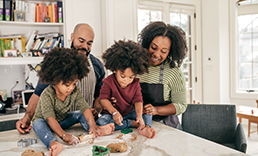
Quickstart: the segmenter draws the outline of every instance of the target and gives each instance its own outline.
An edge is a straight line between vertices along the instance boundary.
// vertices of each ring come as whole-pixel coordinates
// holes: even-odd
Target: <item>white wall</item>
[[[203,68],[202,66],[203,74],[203,99],[202,103],[220,103],[220,85],[219,60],[220,43],[219,40],[220,36],[219,31],[220,31],[219,22],[220,24],[219,17],[219,3],[218,1],[210,0],[203,0],[201,6],[202,4],[202,16],[201,14],[202,20],[202,42],[203,48],[202,46],[203,54]],[[208,59],[209,58],[212,60],[208,61]]]
[[[237,105],[243,105],[256,107],[255,99],[252,100],[248,99],[243,99],[231,98],[230,73],[230,44],[230,31],[229,0],[202,0],[202,38],[203,52],[203,68],[202,66],[203,74],[203,99],[202,103],[233,103]],[[212,59],[211,61],[208,61],[208,57]]]
[[[6,89],[7,91],[7,96],[10,97],[12,96],[11,90],[14,86],[13,91],[18,90],[24,90],[25,88],[25,84],[24,79],[25,75],[24,71],[24,65],[3,65],[5,66],[0,66],[0,74],[1,72],[0,81],[0,89]],[[19,82],[15,87],[16,81],[17,79]]]

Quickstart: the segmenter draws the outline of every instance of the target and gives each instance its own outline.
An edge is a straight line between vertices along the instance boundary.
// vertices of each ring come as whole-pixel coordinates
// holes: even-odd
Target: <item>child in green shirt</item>
[[[77,80],[80,80],[84,77],[89,73],[88,62],[86,56],[77,52],[77,50],[70,49],[64,48],[55,48],[45,55],[44,59],[41,63],[41,70],[37,73],[43,83],[48,83],[49,85],[43,92],[40,97],[33,120],[33,129],[37,134],[42,142],[46,145],[49,150],[49,155],[56,155],[60,153],[63,148],[63,144],[59,143],[57,138],[53,137],[52,130],[66,143],[71,145],[79,143],[79,139],[71,134],[66,134],[63,129],[67,128],[77,123],[81,124],[83,128],[96,136],[106,135],[111,134],[114,130],[114,124],[110,124],[102,126],[96,126],[95,120],[89,107],[87,103],[84,99],[79,89],[76,85]],[[80,110],[74,112],[70,112],[70,108],[74,102],[76,102]]]

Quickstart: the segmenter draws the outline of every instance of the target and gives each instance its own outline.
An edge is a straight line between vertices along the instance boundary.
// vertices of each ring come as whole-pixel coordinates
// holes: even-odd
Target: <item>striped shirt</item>
[[[171,68],[170,68],[168,63],[166,62],[164,65],[163,82],[162,82],[164,86],[163,89],[163,93],[164,99],[165,101],[169,101],[174,105],[176,109],[176,114],[174,115],[178,115],[182,113],[186,110],[187,106],[187,93],[185,79],[183,74],[180,68],[179,67]],[[160,65],[157,66],[153,66],[149,67],[149,73],[146,73],[142,75],[138,75],[137,77],[140,78],[140,82],[155,84],[159,84],[160,70]]]
[[[46,119],[49,117],[55,117],[56,120],[59,121],[63,120],[70,111],[70,109],[74,102],[76,102],[82,113],[87,109],[90,107],[84,99],[78,87],[76,86],[72,93],[66,97],[65,101],[61,101],[56,95],[55,90],[52,86],[49,85],[42,93],[36,109],[35,114],[32,120],[32,122],[33,122],[38,119],[42,118]]]

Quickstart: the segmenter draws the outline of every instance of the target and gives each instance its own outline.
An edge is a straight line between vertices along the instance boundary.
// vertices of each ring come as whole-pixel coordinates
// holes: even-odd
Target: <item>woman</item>
[[[151,67],[149,67],[149,73],[137,76],[140,78],[144,104],[143,112],[149,114],[153,115],[153,120],[157,121],[172,127],[181,129],[177,116],[185,111],[187,107],[187,94],[185,80],[184,76],[180,68],[179,68],[182,63],[186,53],[187,48],[185,32],[180,28],[176,26],[172,26],[163,22],[153,22],[146,26],[141,32],[138,37],[140,43],[144,48],[148,49],[150,55]]]

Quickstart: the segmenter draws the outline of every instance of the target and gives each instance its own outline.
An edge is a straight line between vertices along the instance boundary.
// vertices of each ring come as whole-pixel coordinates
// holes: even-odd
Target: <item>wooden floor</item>
[[[249,155],[254,156],[258,156],[258,149],[257,151],[258,143],[258,134],[256,133],[254,133],[250,134],[250,137],[248,137],[248,120],[246,119],[242,119],[242,123],[244,128],[245,135],[247,140],[247,152],[245,152]],[[251,130],[256,130],[257,128],[257,124],[252,124],[251,126]]]

